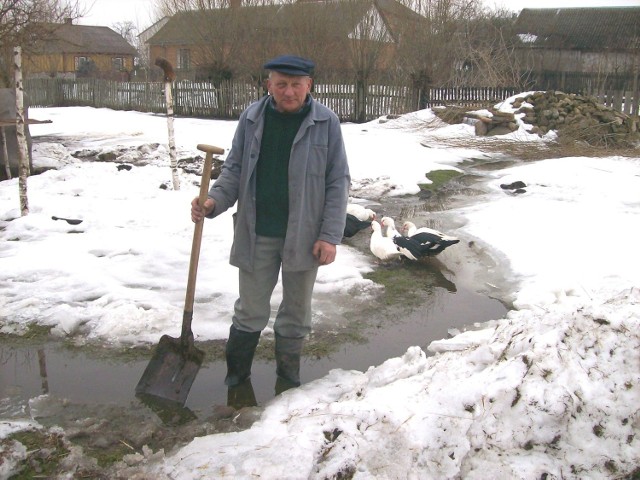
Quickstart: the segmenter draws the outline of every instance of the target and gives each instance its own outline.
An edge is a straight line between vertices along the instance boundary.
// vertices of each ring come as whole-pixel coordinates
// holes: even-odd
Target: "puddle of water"
[[[74,404],[115,404],[126,406],[135,400],[134,389],[149,359],[138,361],[94,358],[81,351],[71,351],[53,342],[40,345],[15,347],[4,340],[0,345],[0,395],[14,407],[5,404],[4,416],[10,416],[11,410],[18,412],[28,399],[46,393]],[[392,308],[385,311],[385,317],[364,319],[369,325],[364,333],[366,343],[341,345],[337,350],[322,358],[303,357],[301,369],[302,381],[307,382],[322,377],[335,368],[364,371],[394,357],[401,356],[409,347],[417,344],[425,350],[431,341],[447,337],[449,328],[461,328],[472,323],[501,318],[507,310],[500,302],[464,288],[457,288],[453,291],[438,287],[429,296],[426,302],[421,301],[409,308]],[[227,404],[227,389],[223,383],[226,372],[225,361],[206,359],[191,389],[186,406],[198,414],[210,412],[213,406]],[[276,377],[274,361],[255,359],[252,371],[252,382],[258,404],[263,405],[274,397]]]

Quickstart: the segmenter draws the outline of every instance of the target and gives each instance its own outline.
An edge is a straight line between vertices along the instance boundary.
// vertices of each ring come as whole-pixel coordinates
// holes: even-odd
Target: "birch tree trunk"
[[[174,127],[174,111],[172,91],[172,82],[168,81],[165,81],[165,95],[167,107],[168,144],[169,144],[170,165],[174,190],[180,190],[180,183],[177,168],[177,162]]]
[[[14,49],[14,72],[16,91],[16,127],[18,151],[19,169],[19,191],[21,215],[26,216],[29,212],[27,189],[27,178],[30,173],[28,148],[25,133],[24,104],[24,96],[22,75],[21,62],[21,47],[17,45]]]

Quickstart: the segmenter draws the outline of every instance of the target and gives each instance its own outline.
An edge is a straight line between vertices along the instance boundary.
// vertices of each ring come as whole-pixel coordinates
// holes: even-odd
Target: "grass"
[[[28,341],[30,345],[33,341],[46,340],[48,339],[52,326],[44,326],[39,324],[31,323],[24,327],[25,329],[25,333],[21,335],[7,334],[0,334],[0,340],[5,339],[10,340],[12,342],[21,340]],[[0,319],[0,324],[2,323],[2,319]]]
[[[55,478],[55,474],[58,470],[60,462],[69,454],[69,450],[65,447],[62,438],[62,434],[46,434],[39,431],[25,430],[13,434],[9,436],[2,442],[3,444],[10,443],[14,441],[21,443],[27,450],[27,457],[25,461],[21,462],[22,468],[19,473],[11,477],[14,480],[23,480],[37,478]]]
[[[426,191],[435,192],[439,190],[442,186],[446,184],[451,180],[462,175],[462,173],[458,171],[454,170],[435,170],[429,172],[425,175],[427,179],[431,181],[431,183],[423,183],[418,185],[421,190]]]

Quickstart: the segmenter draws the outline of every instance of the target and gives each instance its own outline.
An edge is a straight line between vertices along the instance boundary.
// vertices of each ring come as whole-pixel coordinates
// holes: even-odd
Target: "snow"
[[[486,194],[450,213],[459,218],[459,229],[450,233],[488,248],[493,258],[506,265],[514,309],[504,316],[429,345],[429,356],[417,346],[366,371],[332,370],[327,376],[283,393],[267,404],[259,421],[246,431],[200,437],[174,452],[143,457],[138,467],[152,478],[209,479],[300,479],[355,478],[359,479],[620,478],[640,465],[638,435],[640,428],[640,268],[636,243],[640,214],[640,158],[602,157],[551,158],[492,172]],[[181,190],[173,191],[168,163],[166,119],[158,115],[77,107],[30,110],[31,118],[52,119],[52,123],[32,126],[35,165],[57,167],[28,180],[30,214],[20,217],[17,179],[0,182],[0,334],[21,334],[32,322],[52,326],[55,334],[80,344],[127,345],[156,342],[163,333],[175,334],[180,321],[193,230],[188,205],[198,190],[198,176],[181,172]],[[491,156],[478,149],[449,147],[444,139],[473,137],[473,126],[440,124],[429,109],[390,121],[343,125],[355,192],[370,199],[415,192],[429,170],[456,167],[467,158]],[[206,224],[197,282],[208,286],[195,305],[194,318],[201,319],[194,328],[198,340],[227,338],[230,308],[237,294],[235,269],[229,266],[231,211]],[[355,308],[372,294],[373,284],[362,275],[375,267],[374,259],[342,244],[335,264],[320,269],[316,292],[321,296],[350,296]],[[178,158],[197,155],[196,144],[209,143],[228,149],[236,125],[233,121],[176,118]],[[70,153],[96,154],[128,148],[124,160],[136,166],[130,170],[117,170],[111,162],[83,162]],[[0,421],[0,438],[38,424],[27,416],[23,421]],[[508,195],[499,185],[519,180],[528,184],[524,195]],[[17,445],[10,454],[0,449],[0,455],[14,460],[3,464],[0,477],[24,454]],[[506,139],[544,142],[554,137],[535,138],[522,127]],[[83,220],[76,226],[52,216]],[[65,147],[50,140],[56,136],[65,137]]]

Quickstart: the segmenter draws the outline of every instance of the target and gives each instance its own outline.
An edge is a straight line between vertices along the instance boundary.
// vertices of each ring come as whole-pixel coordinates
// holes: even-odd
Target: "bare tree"
[[[75,19],[84,14],[77,1],[73,2],[57,0],[0,0],[0,86],[8,86],[12,84],[12,74],[11,70],[13,50],[13,46],[21,46],[25,52],[38,40],[46,37],[50,32],[45,31],[41,26],[42,22],[53,23],[59,23],[68,18]]]
[[[500,87],[518,87],[525,90],[529,85],[529,79],[527,75],[522,73],[519,57],[515,52],[514,45],[513,17],[511,13],[503,10],[493,12],[487,12],[465,22],[465,29],[457,36],[457,55],[458,63],[453,73],[451,83],[469,85]]]
[[[431,86],[482,86],[505,87],[522,86],[527,84],[527,78],[521,76],[519,65],[513,46],[513,15],[505,10],[489,11],[482,6],[479,0],[406,0],[425,17],[423,25],[408,36],[402,44],[398,58],[398,68],[412,79],[415,87],[425,94]],[[421,107],[428,100],[421,97]]]
[[[138,35],[138,28],[133,22],[129,21],[125,21],[121,22],[117,22],[110,27],[116,32],[122,36],[129,44],[133,46],[137,49],[139,48]]]
[[[14,59],[13,66],[16,91],[16,126],[19,166],[19,191],[21,215],[24,216],[29,213],[29,208],[27,190],[27,178],[30,174],[29,155],[25,131],[24,97],[22,75],[22,54],[20,45],[13,48]]]
[[[120,35],[131,45],[136,49],[137,54],[134,60],[134,69],[140,65],[142,59],[148,61],[144,47],[141,43],[138,36],[138,28],[132,21],[123,21],[112,24],[111,28]]]
[[[246,62],[246,57],[243,47],[252,35],[252,25],[256,23],[255,12],[250,12],[245,8],[228,8],[228,2],[215,0],[160,0],[158,5],[159,13],[164,16],[173,16],[173,21],[188,39],[189,46],[190,64],[198,69],[197,76],[218,82],[231,77],[238,58]],[[168,59],[175,62],[179,72],[186,67],[175,59]]]
[[[431,85],[443,85],[448,83],[455,68],[457,55],[456,39],[464,27],[464,23],[475,15],[477,11],[479,0],[419,0],[411,0],[413,8],[424,16],[425,21],[407,36],[402,44],[398,58],[398,66],[405,73],[412,77],[417,87],[426,88]]]

